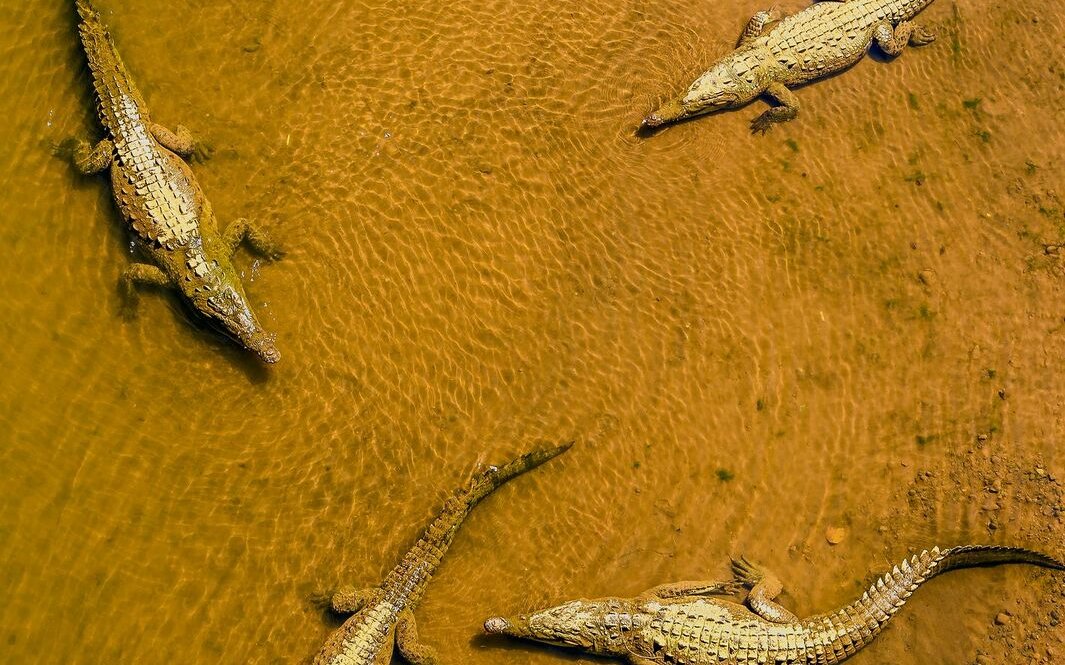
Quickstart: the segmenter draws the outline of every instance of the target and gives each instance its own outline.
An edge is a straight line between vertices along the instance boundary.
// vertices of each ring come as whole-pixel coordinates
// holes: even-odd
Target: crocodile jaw
[[[680,100],[672,100],[644,118],[642,122],[642,127],[646,129],[653,129],[685,118],[690,115]]]
[[[573,601],[525,615],[510,617],[495,616],[485,621],[484,629],[487,634],[502,635],[534,641],[562,647],[578,648],[590,653],[607,656],[622,656],[628,653],[625,635],[607,626],[604,622],[604,617],[627,615],[632,616],[634,608],[630,602],[620,599],[602,599]]]
[[[218,287],[208,291],[206,297],[200,297],[194,292],[192,302],[197,309],[224,332],[250,351],[254,353],[265,363],[274,364],[280,360],[280,354],[275,344],[273,335],[266,333],[262,328],[247,302],[247,298],[240,287],[222,280]]]
[[[264,362],[270,364],[276,364],[280,359],[280,353],[271,337],[261,332],[258,337],[252,340],[241,340],[241,343],[254,353]]]
[[[582,634],[585,628],[584,623],[577,623],[573,614],[564,618],[560,616],[548,617],[546,612],[540,612],[533,615],[519,615],[515,617],[491,617],[484,622],[484,629],[487,634],[502,635],[564,647],[574,647],[591,650],[593,641]]]

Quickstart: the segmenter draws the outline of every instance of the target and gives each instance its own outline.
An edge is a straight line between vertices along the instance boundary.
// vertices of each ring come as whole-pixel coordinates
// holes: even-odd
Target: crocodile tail
[[[122,111],[143,113],[145,106],[142,98],[126,69],[110,35],[99,13],[89,0],[75,0],[75,7],[80,20],[78,27],[79,34],[91,73],[101,120],[110,127],[114,118]],[[135,108],[118,109],[117,104],[132,104]]]
[[[386,578],[384,588],[397,590],[412,600],[416,600],[423,591],[428,579],[439,565],[465,518],[479,502],[508,481],[547,462],[570,448],[573,442],[558,447],[534,451],[521,456],[509,463],[500,467],[491,467],[478,474],[466,485],[449,498],[440,514],[432,521],[416,544]]]
[[[494,466],[488,468],[473,478],[467,488],[460,490],[458,499],[466,501],[467,507],[471,508],[498,488],[510,480],[547,462],[571,448],[574,442],[569,442],[561,446],[533,451],[522,455],[507,464],[498,467]]]
[[[849,656],[870,642],[922,584],[943,573],[956,569],[1004,564],[1024,563],[1059,570],[1065,570],[1065,562],[1044,554],[1026,549],[996,546],[961,546],[943,550],[937,548],[912,556],[876,581],[860,599],[835,613],[812,618],[804,621],[808,629],[822,634],[831,633],[833,638],[823,641],[827,651],[833,651],[839,660]]]
[[[90,66],[95,65],[97,60],[114,60],[115,51],[107,30],[98,11],[88,0],[76,0],[75,5],[79,19],[78,32],[90,62]]]
[[[94,21],[99,22],[99,15],[89,0],[76,0],[75,3],[76,9],[80,17],[83,22],[89,22]]]

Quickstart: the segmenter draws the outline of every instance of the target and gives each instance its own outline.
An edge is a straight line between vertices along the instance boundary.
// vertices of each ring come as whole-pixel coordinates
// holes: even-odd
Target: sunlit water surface
[[[801,118],[760,138],[747,132],[762,103],[637,139],[638,120],[728,50],[759,2],[453,0],[97,2],[159,122],[188,125],[211,151],[194,169],[223,222],[243,216],[259,221],[288,251],[276,265],[238,254],[250,295],[285,356],[269,370],[196,323],[170,293],[143,292],[135,317],[124,316],[116,279],[133,258],[105,178],[79,176],[54,148],[69,136],[99,137],[70,3],[0,0],[0,193],[0,657],[6,663],[302,663],[336,624],[311,598],[341,583],[371,585],[399,556],[452,489],[481,464],[500,462],[541,442],[579,441],[569,455],[502,490],[473,514],[418,611],[422,636],[449,663],[557,663],[563,652],[476,639],[483,618],[582,596],[632,594],[665,581],[722,576],[728,554],[745,554],[776,569],[790,587],[783,601],[801,614],[833,609],[913,548],[970,541],[1024,544],[1064,553],[1060,479],[1065,476],[1065,269],[1064,159],[1065,11],[1060,3],[938,0],[924,15],[941,39],[889,63],[873,57],[842,76],[800,90]],[[971,663],[982,653],[1001,663],[1058,662],[1065,656],[1061,577],[1025,569],[962,572],[929,585],[857,664]],[[843,543],[829,545],[825,530],[844,527]]]

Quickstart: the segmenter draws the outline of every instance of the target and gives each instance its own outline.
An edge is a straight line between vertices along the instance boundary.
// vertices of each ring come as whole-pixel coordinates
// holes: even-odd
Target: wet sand
[[[678,3],[330,2],[97,2],[159,123],[188,125],[211,150],[193,169],[223,223],[243,215],[261,222],[289,252],[274,265],[240,253],[249,294],[285,357],[269,370],[188,318],[175,296],[145,291],[135,316],[125,318],[116,282],[132,257],[105,178],[79,176],[52,148],[70,136],[99,136],[70,6],[0,0],[1,47],[0,278],[0,651],[6,663],[298,663],[310,658],[336,624],[312,599],[337,584],[376,584],[452,490],[475,469],[546,441],[579,440],[567,457],[500,491],[472,515],[417,613],[422,636],[448,663],[574,663],[561,651],[478,639],[483,618],[588,595],[633,594],[662,582],[724,575],[729,554],[744,553],[778,572],[789,587],[783,601],[800,615],[837,608],[914,548],[974,542],[1023,545],[1064,553],[1065,295],[1065,133],[1058,110],[1065,101],[1065,9],[1052,4],[937,1],[924,15],[941,39],[889,63],[871,57],[841,76],[800,90],[801,117],[761,138],[747,133],[762,104],[684,124],[642,141],[633,134],[640,119],[729,49],[758,2]],[[855,664],[1057,663],[1065,656],[1063,578],[1040,570],[1011,568],[959,572],[930,583]],[[833,547],[825,531],[842,527],[846,537]]]

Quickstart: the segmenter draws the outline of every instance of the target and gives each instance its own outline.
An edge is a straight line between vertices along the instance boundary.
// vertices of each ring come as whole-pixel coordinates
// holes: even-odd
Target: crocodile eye
[[[232,295],[229,291],[222,291],[210,296],[207,300],[208,305],[216,314],[225,315],[231,314],[234,310],[234,299]]]

